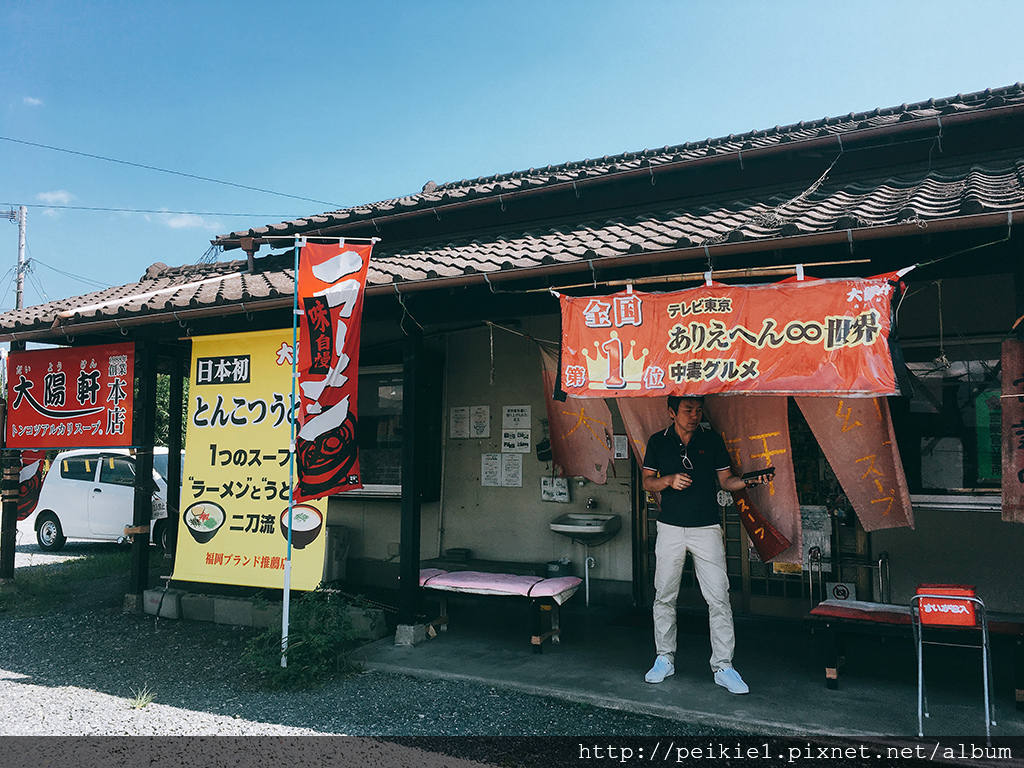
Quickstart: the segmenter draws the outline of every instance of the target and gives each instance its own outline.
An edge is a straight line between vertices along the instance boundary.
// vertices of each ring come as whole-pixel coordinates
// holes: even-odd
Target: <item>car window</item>
[[[100,469],[100,482],[126,486],[135,486],[135,476],[134,463],[130,458],[109,456],[103,457]]]
[[[80,456],[66,458],[61,461],[60,473],[62,478],[74,480],[90,481],[94,480],[96,463],[99,458],[95,456]]]

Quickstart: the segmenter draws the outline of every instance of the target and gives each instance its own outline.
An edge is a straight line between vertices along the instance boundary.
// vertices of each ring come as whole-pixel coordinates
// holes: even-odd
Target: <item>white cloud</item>
[[[213,231],[218,231],[223,228],[219,222],[209,221],[202,216],[197,214],[175,213],[159,214],[159,220],[166,226],[173,229],[203,229]]]
[[[35,97],[25,96],[23,99],[23,104],[33,107],[39,107],[44,105],[43,100]]]
[[[50,192],[45,192],[37,194],[36,199],[44,203],[51,205],[68,205],[75,197],[66,190],[57,190]]]

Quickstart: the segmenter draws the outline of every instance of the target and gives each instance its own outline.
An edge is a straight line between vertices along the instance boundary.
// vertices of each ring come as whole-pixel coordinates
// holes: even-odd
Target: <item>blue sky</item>
[[[88,2],[0,0],[0,210],[29,205],[26,306],[137,280],[154,261],[178,266],[200,260],[215,234],[417,192],[429,179],[439,183],[673,144],[997,87],[1024,80],[1024,3],[1012,1],[830,2],[532,0],[457,2]],[[18,227],[0,219],[0,308],[13,308]],[[35,147],[22,141],[298,196],[301,200]],[[143,210],[156,213],[71,209],[45,206]]]

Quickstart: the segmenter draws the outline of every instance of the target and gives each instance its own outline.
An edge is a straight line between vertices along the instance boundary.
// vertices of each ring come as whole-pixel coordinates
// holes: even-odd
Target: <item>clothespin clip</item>
[[[712,272],[710,270],[704,273],[705,281],[706,286],[711,287],[712,285]]]
[[[796,272],[796,277],[797,281],[804,281],[805,277],[803,264],[798,264],[795,266]]]

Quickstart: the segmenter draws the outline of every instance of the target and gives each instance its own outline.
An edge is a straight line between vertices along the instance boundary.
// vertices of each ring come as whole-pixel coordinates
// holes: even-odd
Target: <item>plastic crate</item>
[[[977,623],[974,601],[956,598],[976,597],[975,587],[971,585],[943,584],[920,584],[915,593],[919,595],[932,595],[936,597],[921,598],[917,601],[921,625],[973,626]]]

